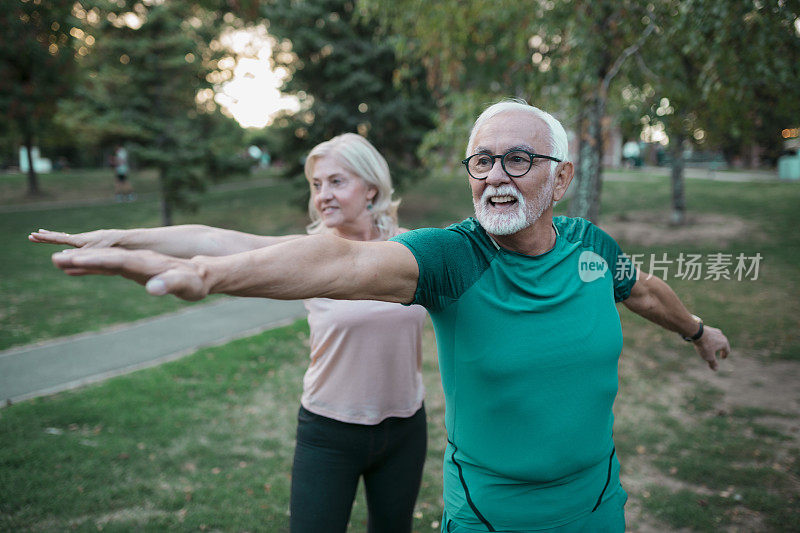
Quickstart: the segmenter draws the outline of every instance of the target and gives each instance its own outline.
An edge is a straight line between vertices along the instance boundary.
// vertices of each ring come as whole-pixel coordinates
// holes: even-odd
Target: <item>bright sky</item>
[[[270,124],[275,114],[284,109],[295,111],[299,108],[297,99],[280,93],[279,88],[287,73],[283,68],[273,70],[271,60],[273,40],[263,25],[251,29],[229,31],[222,35],[220,40],[223,45],[239,55],[239,59],[233,68],[233,78],[221,84],[215,95],[215,101],[229,111],[242,127],[251,128],[262,128]],[[233,59],[229,59],[230,63],[221,63],[227,68],[233,65]]]

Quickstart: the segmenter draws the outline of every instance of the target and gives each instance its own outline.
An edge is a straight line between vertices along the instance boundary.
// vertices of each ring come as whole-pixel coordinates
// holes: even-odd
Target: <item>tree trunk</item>
[[[37,175],[34,167],[32,154],[33,142],[33,137],[30,131],[25,132],[25,139],[24,141],[27,153],[28,167],[27,179],[28,187],[27,194],[30,196],[37,196],[41,194],[40,188],[39,188]]]
[[[594,173],[592,180],[593,184],[592,199],[589,209],[588,219],[594,223],[598,223],[600,219],[600,205],[603,180],[602,181],[604,148],[603,129],[603,121],[605,114],[606,101],[604,96],[598,95],[595,104],[592,109],[593,114],[590,118],[590,133],[594,138],[593,148],[595,152],[593,156],[594,165],[593,169]]]
[[[672,192],[671,211],[669,224],[675,226],[686,224],[686,213],[684,184],[685,185],[683,146],[685,138],[684,134],[678,134],[670,137],[670,153],[672,158],[671,173],[671,184]]]
[[[586,119],[579,122],[588,124],[586,130],[580,129],[579,167],[577,171],[575,190],[569,203],[569,216],[585,218],[595,223],[599,220],[600,210],[600,197],[602,174],[602,120],[604,112],[604,103],[599,94],[594,93],[585,108],[586,112]]]
[[[159,174],[160,187],[161,191],[161,218],[162,226],[170,226],[173,224],[173,220],[172,216],[173,208],[167,184],[166,172],[162,169]]]

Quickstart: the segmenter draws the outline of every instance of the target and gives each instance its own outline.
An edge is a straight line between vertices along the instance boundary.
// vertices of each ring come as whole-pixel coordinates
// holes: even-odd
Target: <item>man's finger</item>
[[[52,260],[55,265],[63,270],[70,269],[81,269],[89,271],[99,274],[115,274],[124,273],[125,267],[130,258],[124,250],[108,249],[97,249],[97,251],[90,251],[78,249],[66,249],[52,255]]]
[[[147,282],[146,287],[149,294],[158,295],[172,294],[182,299],[193,301],[199,300],[206,296],[201,277],[195,272],[183,269],[171,269],[152,278]]]
[[[51,255],[51,260],[55,266],[63,270],[69,268],[72,264],[72,257],[67,253],[67,250],[62,250],[64,251],[57,252]]]
[[[166,283],[158,277],[152,277],[146,284],[146,289],[149,294],[158,296],[165,295],[169,293]]]
[[[111,276],[116,274],[110,272],[104,271],[87,269],[83,268],[64,268],[63,272],[71,276],[101,275]]]

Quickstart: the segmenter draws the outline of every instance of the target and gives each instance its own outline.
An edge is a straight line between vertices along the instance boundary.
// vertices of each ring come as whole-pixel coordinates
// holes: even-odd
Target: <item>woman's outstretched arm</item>
[[[79,248],[103,248],[116,247],[131,250],[149,250],[174,257],[189,258],[199,255],[214,256],[230,255],[269,246],[302,237],[304,235],[264,236],[202,225],[180,225],[151,228],[143,228],[123,230],[115,229],[104,229],[83,233],[71,234],[41,229],[30,234],[28,240],[38,243],[67,245]]]

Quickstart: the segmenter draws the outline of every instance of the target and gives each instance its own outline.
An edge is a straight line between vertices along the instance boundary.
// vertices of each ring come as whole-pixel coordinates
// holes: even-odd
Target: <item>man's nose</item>
[[[510,182],[512,180],[505,171],[502,166],[500,158],[496,158],[490,171],[487,176],[486,181],[487,184],[495,186]]]

